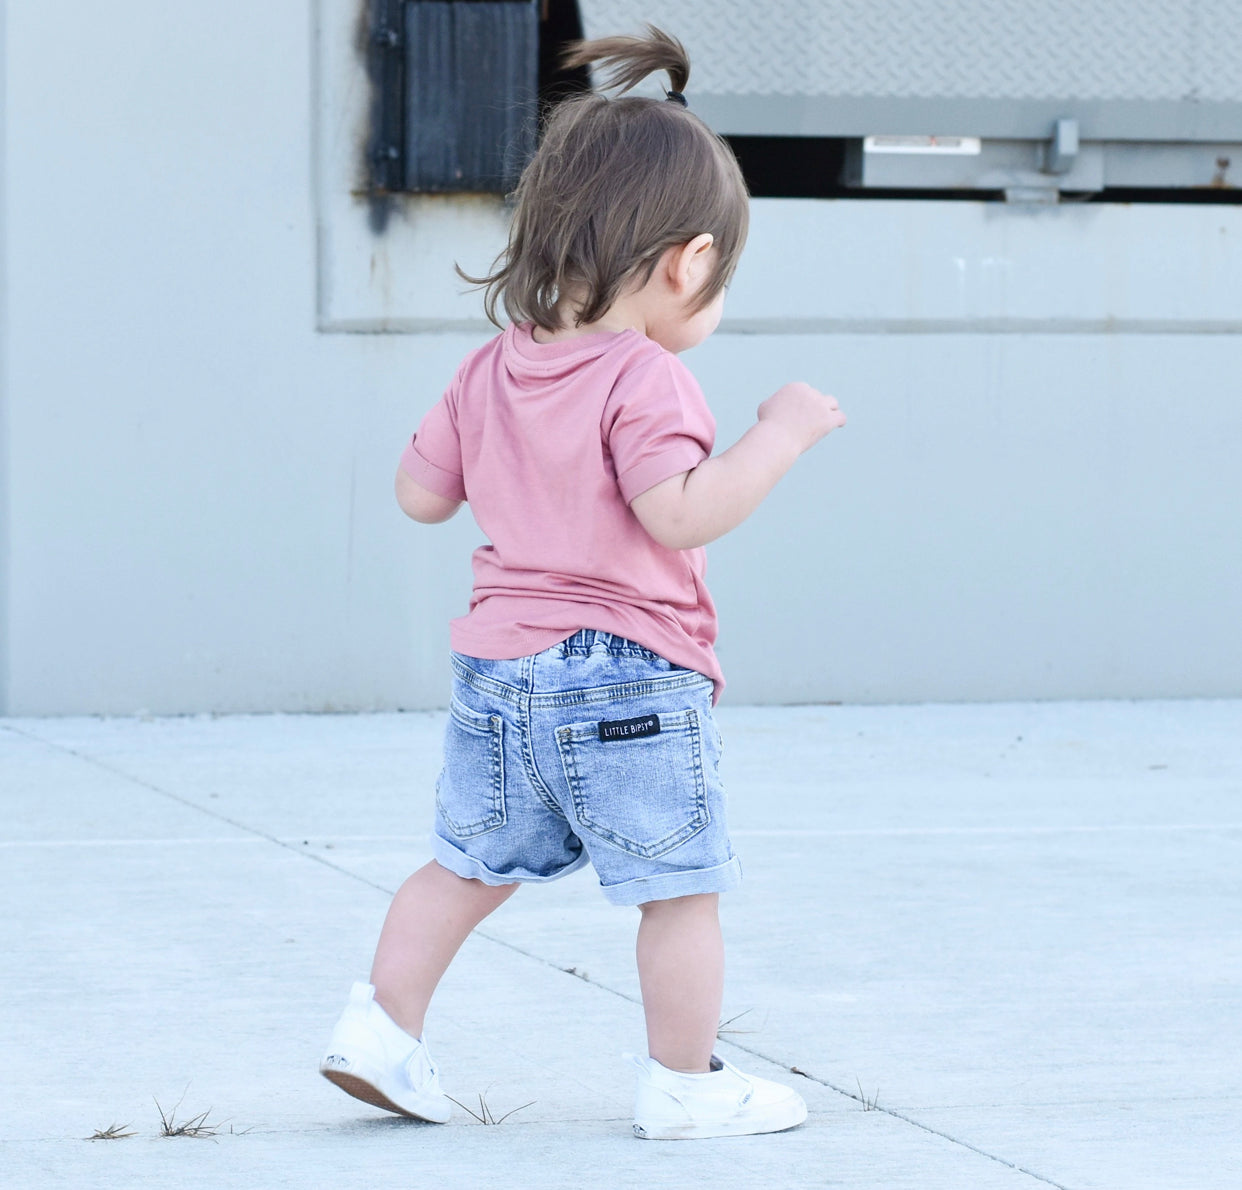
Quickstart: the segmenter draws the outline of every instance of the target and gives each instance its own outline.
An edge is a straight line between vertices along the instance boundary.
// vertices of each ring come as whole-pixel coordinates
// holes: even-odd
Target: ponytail
[[[661,70],[666,71],[672,84],[671,91],[677,94],[683,93],[690,77],[690,65],[687,53],[681,42],[653,25],[647,24],[647,37],[617,36],[571,43],[563,53],[562,62],[566,68],[588,66],[595,61],[601,63],[609,72],[599,86],[599,90],[615,90],[619,95],[627,92],[649,75]]]

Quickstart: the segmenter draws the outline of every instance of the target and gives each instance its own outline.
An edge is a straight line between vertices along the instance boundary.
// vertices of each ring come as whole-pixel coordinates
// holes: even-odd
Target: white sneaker
[[[374,999],[374,987],[368,983],[355,982],[351,990],[349,1001],[334,1029],[328,1048],[319,1066],[322,1075],[355,1098],[392,1112],[433,1123],[445,1123],[450,1119],[451,1101],[441,1092],[437,1070],[424,1043],[402,1030]]]
[[[692,1139],[778,1132],[804,1122],[808,1110],[802,1098],[789,1087],[743,1073],[713,1054],[710,1073],[690,1074],[669,1070],[652,1058],[628,1055],[640,1071],[636,1098],[634,1134],[642,1139]]]

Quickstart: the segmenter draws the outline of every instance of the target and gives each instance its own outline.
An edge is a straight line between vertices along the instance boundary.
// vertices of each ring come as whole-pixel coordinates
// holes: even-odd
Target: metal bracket
[[[1031,207],[1044,207],[1057,205],[1060,200],[1060,193],[1055,185],[1037,186],[1026,186],[1016,185],[1006,187],[1003,192],[1006,203]]]
[[[1055,123],[1050,140],[1044,144],[1042,152],[1041,172],[1054,175],[1064,175],[1070,172],[1077,160],[1079,152],[1079,126],[1076,118],[1060,118]]]

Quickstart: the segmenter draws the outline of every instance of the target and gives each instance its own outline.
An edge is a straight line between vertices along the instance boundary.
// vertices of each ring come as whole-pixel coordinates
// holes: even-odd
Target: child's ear
[[[709,252],[714,242],[714,236],[709,233],[701,233],[676,249],[672,250],[670,262],[670,281],[678,292],[690,288],[698,280],[707,261]]]

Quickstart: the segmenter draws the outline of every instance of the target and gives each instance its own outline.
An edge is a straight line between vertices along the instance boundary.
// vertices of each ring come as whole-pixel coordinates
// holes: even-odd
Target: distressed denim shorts
[[[711,708],[713,682],[703,674],[677,666],[630,640],[598,630],[582,630],[548,650],[513,660],[485,660],[453,653],[454,684],[446,733],[444,767],[437,785],[434,855],[440,864],[460,876],[493,885],[554,880],[592,862],[608,900],[624,905],[731,889],[740,882],[741,870],[727,835],[724,792],[718,771],[721,743]]]

